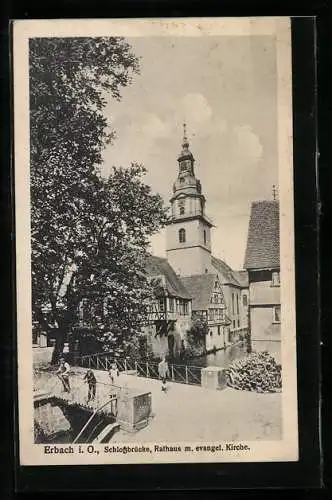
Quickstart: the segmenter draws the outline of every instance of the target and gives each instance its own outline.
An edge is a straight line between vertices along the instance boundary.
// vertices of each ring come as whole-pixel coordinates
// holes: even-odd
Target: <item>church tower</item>
[[[195,177],[194,166],[195,159],[189,149],[189,144],[186,134],[186,126],[184,123],[184,134],[181,153],[178,157],[178,175],[173,187],[173,195],[170,201],[172,210],[172,217],[167,227],[166,242],[167,259],[177,274],[182,277],[201,274],[211,272],[211,231],[212,223],[205,214],[205,198],[203,194],[200,181]]]

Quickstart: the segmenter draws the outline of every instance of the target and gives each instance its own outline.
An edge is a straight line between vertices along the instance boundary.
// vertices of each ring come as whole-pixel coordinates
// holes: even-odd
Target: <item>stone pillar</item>
[[[211,389],[218,390],[223,389],[227,386],[226,381],[226,377],[224,368],[214,366],[210,366],[205,368],[202,368],[201,373],[201,386],[207,389]]]
[[[127,389],[122,389],[118,395],[117,412],[117,421],[120,425],[120,428],[128,432],[134,432],[144,427],[148,424],[148,420],[151,414],[152,407],[151,402],[151,392],[143,392],[133,389],[125,388]]]

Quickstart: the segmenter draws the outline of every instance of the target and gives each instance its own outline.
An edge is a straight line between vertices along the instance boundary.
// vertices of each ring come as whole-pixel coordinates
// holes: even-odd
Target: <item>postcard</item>
[[[20,465],[52,465],[249,462],[291,462],[298,461],[293,174],[291,36],[289,17],[219,18],[17,20],[13,24],[14,144],[17,305],[18,412]]]

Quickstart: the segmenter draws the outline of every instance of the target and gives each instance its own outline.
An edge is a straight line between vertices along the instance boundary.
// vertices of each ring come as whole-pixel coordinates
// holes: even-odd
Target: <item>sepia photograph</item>
[[[13,33],[14,91],[16,259],[19,436],[21,465],[291,461],[298,461],[293,194],[290,18],[187,19],[113,20],[61,20],[15,21]]]

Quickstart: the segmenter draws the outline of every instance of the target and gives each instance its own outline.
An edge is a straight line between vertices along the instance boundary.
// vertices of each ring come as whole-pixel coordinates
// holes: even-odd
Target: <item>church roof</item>
[[[232,270],[232,268],[222,260],[218,258],[212,256],[212,260],[211,261],[212,265],[217,271],[221,276],[222,285],[223,284],[230,284],[238,287],[242,287],[243,286],[240,282],[240,278],[241,277],[237,276],[237,272]]]
[[[260,201],[252,203],[247,242],[244,267],[249,270],[256,269],[276,268],[280,267],[280,252],[279,229],[279,202],[276,200],[272,201]]]
[[[195,311],[205,310],[209,308],[211,295],[213,291],[214,287],[214,283],[216,279],[216,275],[212,274],[204,273],[206,274],[196,275],[181,278],[182,282],[190,294],[193,298],[192,305],[192,309]]]
[[[148,276],[150,277],[163,275],[165,277],[166,285],[166,290],[169,295],[175,297],[186,299],[191,299],[191,295],[190,295],[180,279],[175,272],[168,262],[167,259],[155,256],[149,255],[146,261],[145,269]]]

